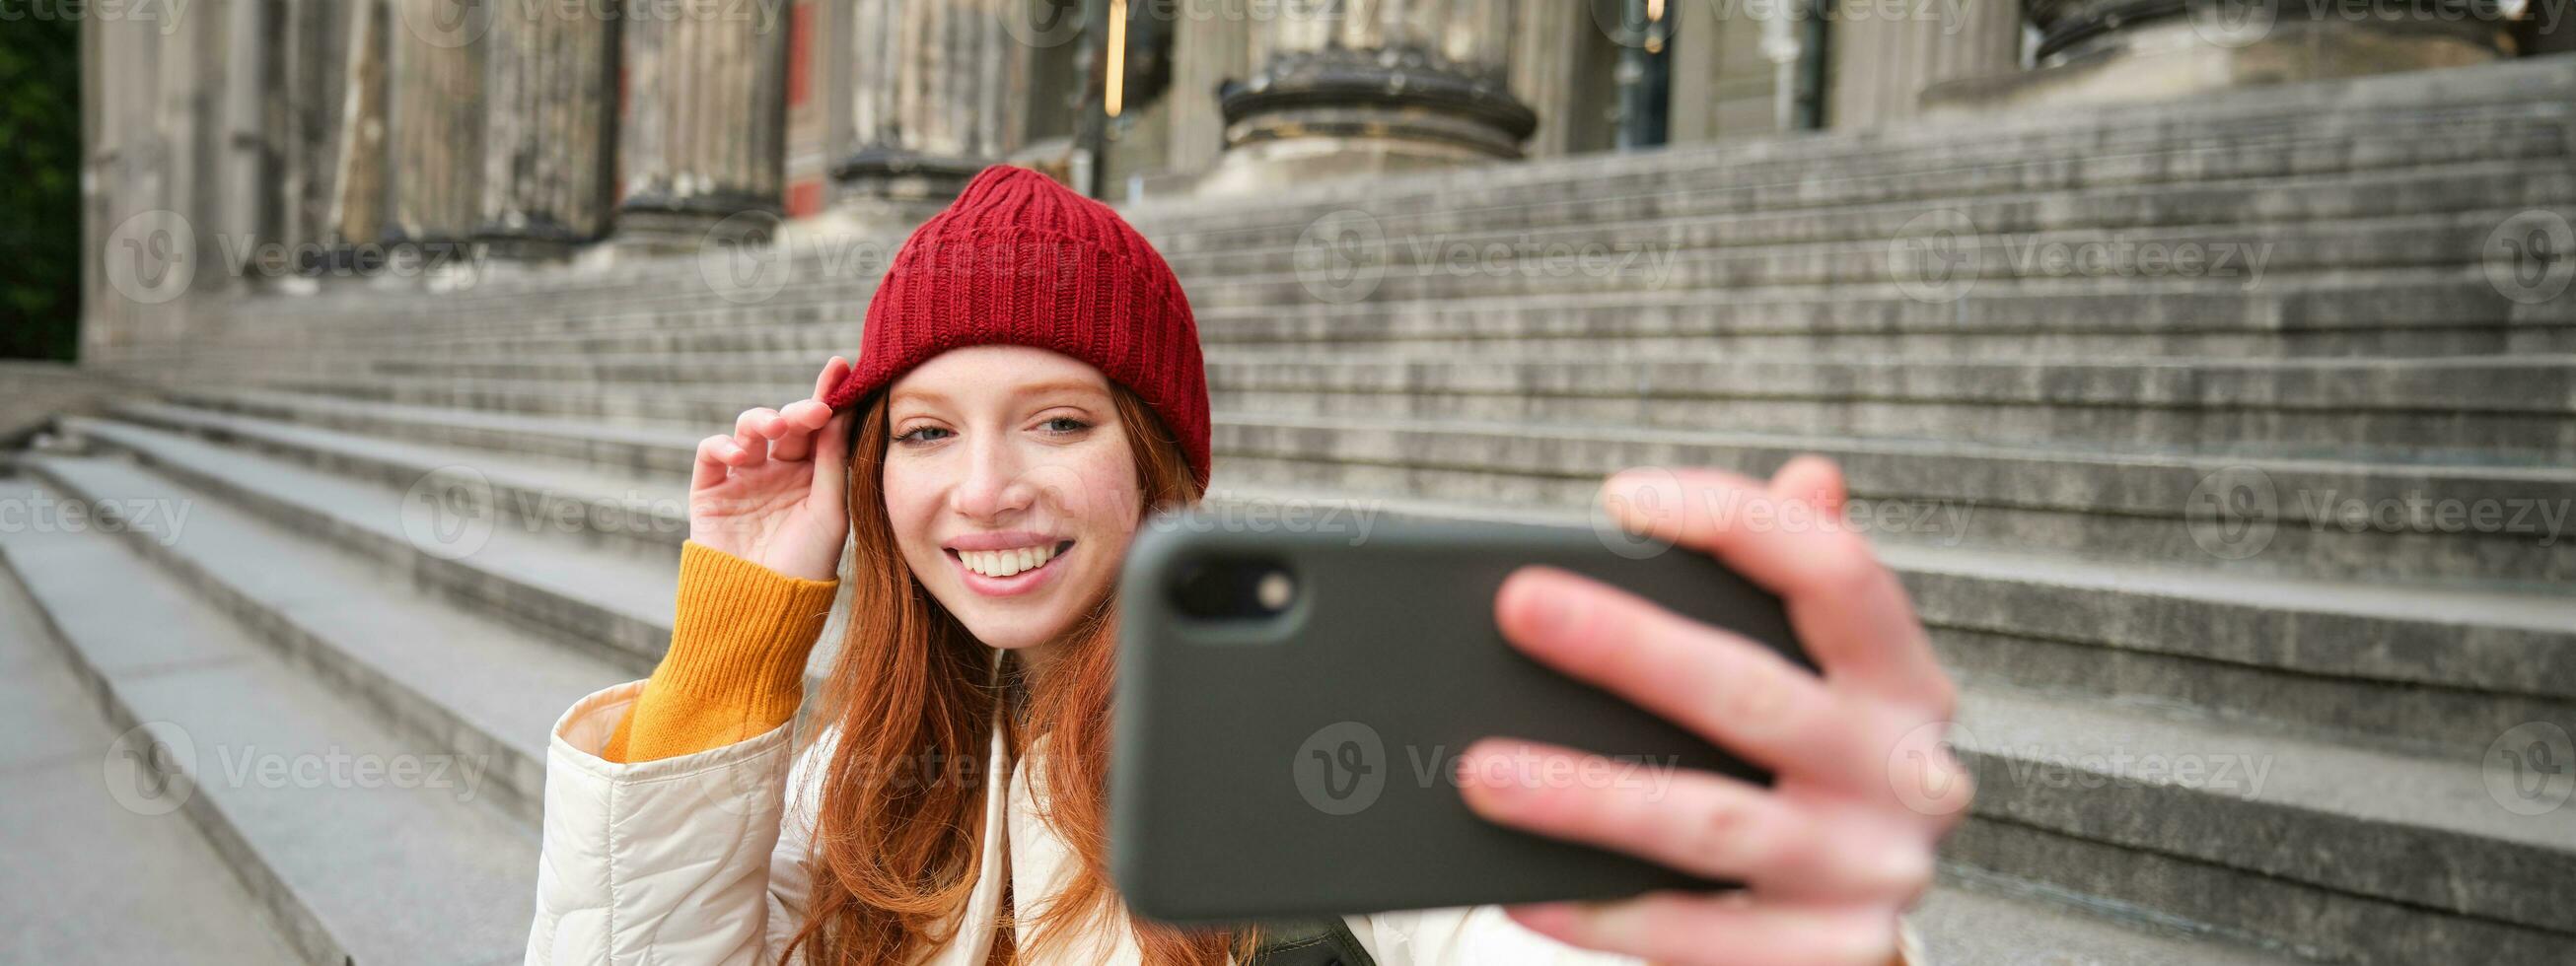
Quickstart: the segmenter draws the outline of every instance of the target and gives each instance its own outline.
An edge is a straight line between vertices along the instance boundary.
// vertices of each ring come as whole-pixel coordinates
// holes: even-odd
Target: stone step
[[[2576,598],[2420,587],[2325,583],[1928,545],[1892,544],[1885,551],[1905,575],[1944,650],[1959,673],[2032,687],[2092,690],[2124,702],[2190,709],[2434,752],[2476,754],[2502,729],[2576,706]],[[411,411],[418,424],[385,423],[368,436],[251,416],[170,406],[137,405],[117,415],[166,428],[214,427],[212,439],[259,439],[262,454],[308,468],[352,467],[363,480],[382,482],[375,454],[392,452],[409,466],[480,466],[504,515],[536,494],[575,506],[611,504],[634,492],[684,491],[682,471],[621,480],[618,492],[585,491],[572,476],[541,485],[503,470],[508,459],[485,450],[384,439],[407,425],[435,426],[435,413]],[[1243,488],[1222,481],[1211,497],[1278,509],[1303,505],[1313,494]],[[614,516],[540,513],[558,543],[613,542],[561,532],[567,527],[616,525]],[[153,440],[118,424],[71,423],[93,437],[148,448]],[[1345,502],[1356,509],[1410,503],[1359,496]]]
[[[1821,453],[1842,463],[1866,528],[1882,539],[1899,543],[2054,551],[2107,559],[2334,579],[2514,586],[2563,593],[2576,568],[2568,508],[2576,502],[2576,472],[2562,467],[2488,466],[2275,457],[2093,452],[2073,449],[1597,426],[1579,427],[1355,417],[1301,418],[1269,413],[1219,412],[1214,419],[1214,447],[1225,484],[1526,507],[1586,507],[1605,474],[1630,466],[1712,466],[1765,475],[1799,452]]]
[[[1311,417],[1346,415],[1680,428],[1722,425],[1745,431],[2208,451],[2254,449],[2431,454],[2452,451],[2542,462],[2576,454],[2576,356],[2465,357],[2434,360],[2337,359],[1990,362],[1896,359],[1837,361],[1749,359],[1705,350],[1635,361],[1393,360],[1360,355],[1210,359],[1207,366],[1211,400],[1220,409]],[[664,419],[720,426],[751,405],[778,405],[807,391],[818,359],[807,351],[475,359],[376,359],[372,378],[295,382],[296,389],[391,401],[542,414]]]
[[[2094,279],[1997,281],[1975,285],[1955,301],[1926,300],[1898,285],[1792,286],[1731,291],[1605,292],[1335,304],[1313,300],[1251,309],[1208,309],[1195,313],[1206,351],[1481,353],[1601,351],[1626,356],[1649,355],[1706,340],[1718,348],[1749,344],[1818,352],[1874,343],[1911,356],[1919,345],[1939,354],[2090,355],[2115,346],[2188,353],[2203,346],[2284,345],[2310,354],[2409,353],[2416,345],[2475,354],[2564,351],[2576,340],[2576,300],[2515,301],[2478,266],[2308,276],[2277,273],[2252,290],[2232,281]],[[615,328],[568,332],[533,323],[513,336],[402,345],[350,343],[325,335],[254,336],[127,357],[136,377],[178,371],[343,375],[352,363],[405,355],[491,358],[572,345],[579,351],[690,351],[718,345],[791,338],[822,355],[855,353],[862,305],[853,305],[846,323],[729,328],[704,326],[690,317],[639,317]]]
[[[1552,219],[1512,219],[1497,211],[1484,222],[1416,225],[1350,209],[1349,223],[1317,222],[1317,231],[1346,228],[1362,235],[1342,239],[1331,252],[1307,252],[1316,239],[1305,232],[1282,245],[1248,244],[1169,258],[1174,270],[1190,284],[1293,269],[1309,254],[1367,254],[1365,246],[1376,246],[1390,265],[1489,260],[1485,246],[1501,245],[1500,254],[1545,253],[1552,244],[1572,248],[1563,258],[1591,249],[1704,250],[1874,241],[1882,251],[1891,240],[1940,229],[1971,235],[2038,236],[2075,242],[2181,232],[2194,226],[2279,230],[2333,221],[2375,224],[2402,218],[2501,208],[2488,229],[2518,211],[2509,205],[2562,203],[2570,194],[2563,161],[2555,156],[2538,160],[2497,160],[2361,173],[2326,182],[2247,178],[2114,190],[2041,192],[1741,213],[1661,210],[1650,216],[1623,218],[1616,207]]]
[[[1684,429],[1723,426],[1737,431],[2174,451],[2307,453],[2425,459],[2458,452],[2472,459],[2560,463],[2576,452],[2576,356],[2471,357],[2454,359],[2066,361],[2011,363],[1885,359],[1856,362],[1743,360],[1698,353],[1658,361],[1576,362],[1284,361],[1215,361],[1208,366],[1212,398],[1219,409],[1309,418],[1385,416],[1421,420]]]
[[[2105,708],[2092,702],[2001,690],[1970,689],[1950,739],[1978,776],[1977,818],[1946,850],[1954,860],[2282,943],[2331,961],[2548,963],[2576,942],[2562,911],[2576,886],[2576,813],[2563,808],[2532,816],[2514,810],[2531,803],[2498,797],[2478,759],[2420,759],[2369,749],[2262,734],[2244,729]],[[2061,865],[2062,847],[2099,853],[2096,861]],[[2176,880],[2197,881],[2203,894],[2186,898],[2165,892]]]
[[[246,628],[301,670],[361,705],[383,728],[421,747],[435,747],[485,763],[484,799],[536,829],[542,820],[544,764],[550,729],[562,710],[589,693],[642,675],[632,662],[613,663],[577,652],[519,626],[474,615],[453,599],[421,592],[404,571],[304,538],[212,495],[122,460],[44,456],[29,465],[54,493],[86,504],[137,552]],[[121,520],[133,508],[171,506],[172,519],[156,519],[152,511]],[[82,433],[107,431],[94,423]]]
[[[2474,761],[2504,733],[2528,721],[2576,721],[2576,599],[2563,594],[2519,593],[2270,577],[2152,564],[2117,564],[2053,555],[1884,543],[1880,555],[1900,573],[1949,670],[1962,680],[2044,692],[2085,695],[2120,706],[2256,723],[2268,731]]]
[[[524,952],[537,870],[537,834],[477,801],[488,763],[392,732],[205,605],[106,533],[32,527],[7,542],[6,563],[75,654],[80,675],[116,729],[134,729],[110,760],[111,791],[136,810],[184,812],[246,882],[307,964],[514,963]],[[61,496],[36,490],[23,500],[59,500]]]
[[[418,443],[138,400],[110,408],[117,420],[177,433],[408,492],[417,487],[455,487],[450,495],[470,506],[490,505],[496,519],[507,516],[518,528],[551,532],[600,547],[668,552],[686,539],[688,528],[685,486],[675,489],[671,478],[598,471],[579,463],[491,450]],[[117,426],[74,420],[72,425],[113,433]]]
[[[72,439],[132,456],[154,472],[196,491],[222,499],[306,539],[326,543],[410,576],[415,585],[433,589],[454,604],[508,619],[590,657],[642,677],[668,646],[678,547],[653,550],[633,541],[614,547],[556,532],[558,523],[502,511],[505,494],[480,488],[471,463],[402,490],[141,425],[98,420],[68,420],[65,427]]]
[[[2052,963],[2073,966],[2286,966],[2303,961],[2168,923],[2153,922],[2083,904],[1968,869],[1954,870],[1910,913],[1925,945],[1926,963]]]
[[[2363,130],[2280,130],[2183,137],[2121,132],[2071,143],[1924,146],[1896,153],[1743,161],[1700,154],[1594,155],[1466,170],[1429,182],[1371,178],[1364,192],[1351,185],[1270,194],[1252,204],[1236,199],[1230,207],[1191,200],[1164,207],[1128,206],[1127,215],[1166,255],[1289,244],[1332,211],[1358,211],[1403,224],[1402,231],[1457,230],[1503,218],[1555,221],[1574,218],[1585,204],[1628,218],[1675,210],[1736,211],[1826,203],[1885,203],[2038,191],[2096,192],[2202,180],[2258,179],[2324,181],[2363,172],[2562,154],[2570,114],[2565,108],[2524,106],[2481,117],[2423,119],[2367,118]],[[1748,148],[1794,146],[1800,139],[1745,143]]]
[[[1989,231],[2100,230],[2240,220],[2273,223],[2441,210],[2428,205],[2446,196],[2474,207],[2517,195],[2487,185],[2518,171],[2544,178],[2534,189],[2550,192],[2544,172],[2563,166],[2567,145],[2560,131],[2532,129],[2506,132],[2461,132],[2473,140],[2445,143],[2445,134],[2374,143],[2343,140],[2238,143],[2125,157],[2018,156],[2009,161],[1899,174],[1845,177],[1805,170],[1769,172],[1721,169],[1678,172],[1613,193],[1594,179],[1384,202],[1368,200],[1322,212],[1260,208],[1245,213],[1246,224],[1197,234],[1149,238],[1183,272],[1245,271],[1316,242],[1352,243],[1352,233],[1385,238],[1390,246],[1489,235],[1579,233],[1588,227],[1622,226],[1622,233],[1578,237],[1671,242],[1690,247],[1887,238],[1925,211],[1950,211]],[[2470,182],[2454,188],[2435,183],[2447,172]]]
[[[2576,545],[2567,540],[2576,473],[2563,467],[2362,460],[2253,453],[2191,454],[1613,426],[1564,426],[1352,416],[1305,418],[1269,413],[1218,412],[1213,433],[1224,483],[1525,507],[1585,506],[1603,474],[1635,465],[1708,465],[1765,473],[1799,452],[1819,452],[1841,461],[1877,535],[1901,543],[2045,550],[2137,562],[2160,562],[2290,576],[2545,588],[2576,575]],[[559,455],[626,472],[687,473],[697,439],[723,427],[672,423],[608,425],[595,418],[546,417],[335,399],[281,392],[229,390],[182,393],[189,405],[419,442]]]
[[[2485,355],[2576,351],[2576,318],[2551,304],[2523,305],[2502,297],[2481,270],[2394,271],[2259,290],[2166,288],[2143,299],[2109,286],[1997,285],[1970,291],[1966,308],[1846,289],[1835,302],[1778,292],[1767,298],[1741,293],[1628,293],[1407,303],[1306,304],[1257,315],[1236,310],[1198,313],[1202,339],[1211,362],[1229,357],[1372,356],[1587,358],[1661,357],[1675,351],[1768,357],[2032,358],[2130,356],[2390,356]],[[273,347],[258,342],[136,355],[130,361],[275,369],[287,363],[320,379],[383,359],[647,355],[667,358],[740,352],[806,353],[816,360],[857,352],[863,303],[847,306],[847,322],[758,322],[727,326],[637,326],[586,332],[529,332],[413,346],[344,344],[319,337]]]
[[[2524,208],[2286,226],[2225,224],[2124,231],[1970,235],[1975,226],[1936,214],[1918,227],[1860,241],[1678,251],[1661,242],[1601,237],[1587,249],[1598,256],[1551,255],[1542,247],[1519,259],[1486,258],[1486,250],[1425,239],[1366,243],[1316,266],[1282,257],[1264,273],[1188,282],[1193,308],[1216,312],[1247,307],[1362,301],[1425,301],[1459,297],[1508,297],[1600,292],[1751,290],[1805,286],[1891,286],[1911,299],[1950,303],[1987,288],[2026,282],[2097,281],[2111,285],[2171,281],[2252,289],[2287,280],[2312,280],[2349,272],[2478,265],[2492,236],[2524,211],[2563,224],[2573,208],[2562,197]],[[1430,261],[1414,260],[1428,246]]]
[[[297,958],[259,904],[207,841],[184,823],[119,806],[101,784],[101,765],[116,767],[117,732],[100,715],[87,687],[67,659],[69,645],[54,637],[41,611],[16,583],[0,546],[0,727],[12,737],[0,757],[0,835],[9,843],[0,860],[0,959],[25,963],[94,964],[185,962],[222,966],[271,966]],[[22,479],[0,478],[0,503],[28,511],[32,488]]]
[[[1996,185],[2098,185],[2232,173],[2300,173],[2300,165],[2332,165],[2343,160],[2407,160],[2411,157],[2459,157],[2425,143],[2457,136],[2502,143],[2529,134],[2566,131],[2571,110],[2536,93],[2520,93],[2479,106],[2444,106],[2429,110],[2270,116],[2245,124],[2157,126],[2119,115],[2046,131],[1995,131],[1992,125],[1946,117],[1945,131],[1872,131],[1881,137],[1801,137],[1672,147],[1629,155],[1583,155],[1478,167],[1422,178],[1369,178],[1368,183],[1320,184],[1267,192],[1256,206],[1236,197],[1223,206],[1189,197],[1126,205],[1128,219],[1181,250],[1231,245],[1348,205],[1392,214],[1627,196],[1713,180],[1709,173],[1732,173],[1723,183],[1805,183],[1816,191],[1866,183],[1901,192],[1901,180],[1923,180],[1945,191],[1976,191]]]

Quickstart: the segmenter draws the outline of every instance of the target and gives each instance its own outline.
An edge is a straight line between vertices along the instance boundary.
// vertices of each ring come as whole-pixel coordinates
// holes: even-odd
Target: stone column
[[[1838,15],[1832,23],[1833,65],[1831,123],[1836,128],[1867,127],[1907,120],[1919,114],[1924,92],[1945,81],[2017,71],[2020,62],[2021,24],[2015,0],[1958,0],[1954,3],[1904,7],[1918,14],[1904,17]]]
[[[598,239],[607,232],[618,18],[599,16],[588,4],[499,3],[489,37],[486,112],[477,234],[499,256],[518,258],[561,258],[575,245]]]
[[[340,247],[336,260],[345,265],[350,246],[375,244],[386,232],[387,175],[386,128],[390,0],[354,0],[350,14],[342,108],[336,140],[337,158],[329,223]]]
[[[1227,152],[1200,190],[1212,194],[1244,192],[1334,177],[1395,174],[1520,158],[1522,143],[1536,127],[1536,116],[1509,89],[1515,7],[1504,0],[1308,0],[1278,4],[1252,34],[1253,75],[1223,97]]]
[[[2059,105],[2172,99],[2217,89],[2469,65],[2510,56],[2513,5],[2470,0],[2364,0],[2336,3],[2296,3],[2277,0],[2021,0],[2021,13],[2041,34],[2035,69],[1952,81],[1925,93],[1926,108],[1947,111],[1990,111]]]
[[[708,229],[737,213],[760,212],[774,217],[781,211],[783,184],[785,45],[789,27],[774,15],[784,5],[748,3],[709,4],[695,0],[629,0],[621,42],[627,102],[618,133],[621,194],[614,237],[624,246],[681,249],[696,245]]]
[[[342,0],[290,0],[286,7],[283,37],[281,147],[279,188],[285,202],[279,238],[297,260],[291,267],[298,272],[311,272],[317,266],[306,261],[336,240],[329,215],[337,192],[338,161],[350,48],[348,23],[352,10],[365,7]]]
[[[469,240],[477,223],[482,198],[485,54],[493,8],[511,5],[474,0],[392,0],[395,17],[391,24],[387,155],[390,163],[391,213],[387,240],[438,246]]]
[[[857,0],[849,12],[851,69],[849,139],[832,172],[840,187],[836,212],[857,228],[897,228],[920,221],[946,204],[973,174],[1018,147],[1019,115],[1030,95],[1026,59],[1030,48],[1007,32],[1001,4],[1025,0]]]

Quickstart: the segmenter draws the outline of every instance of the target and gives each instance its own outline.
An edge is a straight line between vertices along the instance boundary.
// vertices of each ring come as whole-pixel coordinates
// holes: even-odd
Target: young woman
[[[1256,935],[1181,931],[1132,919],[1107,881],[1103,787],[1115,576],[1129,539],[1151,510],[1198,499],[1211,473],[1208,405],[1195,321],[1163,259],[1110,209],[1022,168],[992,167],[907,241],[871,302],[857,365],[832,358],[808,399],[750,411],[698,448],[672,644],[652,678],[594,693],[562,716],[550,746],[538,910],[526,959],[537,964],[1223,963],[1249,959]],[[1934,845],[1968,802],[1968,778],[1938,744],[1954,696],[1899,583],[1839,521],[1843,486],[1831,463],[1802,457],[1766,483],[1712,470],[1629,471],[1604,485],[1609,511],[1628,527],[1716,557],[1782,595],[1820,678],[1720,629],[1685,620],[1610,587],[1541,567],[1514,573],[1494,601],[1500,628],[1534,658],[1624,696],[1776,771],[1771,789],[1686,772],[1661,789],[1575,781],[1584,752],[1489,738],[1462,759],[1462,794],[1490,820],[1750,884],[1729,894],[1662,892],[1620,901],[1400,912],[1345,917],[1351,956],[1386,966],[1485,963],[1877,964],[1900,960],[1900,915],[1931,881]],[[852,583],[848,621],[802,747],[791,747],[810,653],[843,578]]]

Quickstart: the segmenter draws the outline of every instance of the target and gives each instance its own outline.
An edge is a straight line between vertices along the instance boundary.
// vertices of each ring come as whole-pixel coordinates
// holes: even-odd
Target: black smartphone
[[[1705,769],[1768,785],[1769,776],[1681,726],[1530,659],[1502,637],[1492,614],[1503,579],[1522,564],[1549,564],[1621,586],[1680,614],[1734,631],[1808,667],[1778,599],[1697,550],[1659,547],[1615,529],[1385,518],[1368,528],[1249,526],[1196,510],[1154,517],[1137,533],[1121,572],[1119,657],[1110,781],[1112,875],[1132,911],[1173,924],[1194,925],[1496,903],[1620,897],[1654,889],[1731,887],[1622,854],[1500,826],[1470,811],[1455,781],[1456,758],[1478,737],[1505,736],[1546,741],[1611,757],[1616,768],[1566,781],[1626,781],[1653,795],[1662,769]]]

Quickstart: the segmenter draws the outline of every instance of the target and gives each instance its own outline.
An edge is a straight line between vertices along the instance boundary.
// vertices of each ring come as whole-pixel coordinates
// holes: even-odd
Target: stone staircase
[[[1221,500],[1343,499],[1375,512],[1578,521],[1603,474],[1633,464],[1704,464],[1765,473],[1799,451],[1836,457],[1967,695],[1956,741],[1982,786],[1922,915],[1943,962],[2542,964],[2576,956],[2575,761],[2520,757],[2576,722],[2576,299],[2494,257],[2493,238],[2576,215],[2576,61],[2561,59],[2234,94],[2221,100],[1560,161],[1313,189],[1240,203],[1150,203],[1129,209],[1189,286],[1209,358]],[[54,443],[20,455],[10,500],[88,500],[112,526],[12,531],[0,558],[110,723],[176,731],[149,764],[189,793],[181,809],[311,962],[513,962],[531,895],[545,727],[579,693],[646,672],[665,643],[691,446],[743,408],[800,396],[823,357],[854,350],[882,238],[832,243],[743,267],[682,257],[581,276],[489,275],[442,295],[361,283],[235,302],[179,343],[96,362],[158,392],[58,424]],[[256,766],[274,756],[413,762],[414,781],[264,783]],[[2239,253],[2182,271],[2143,252]]]

